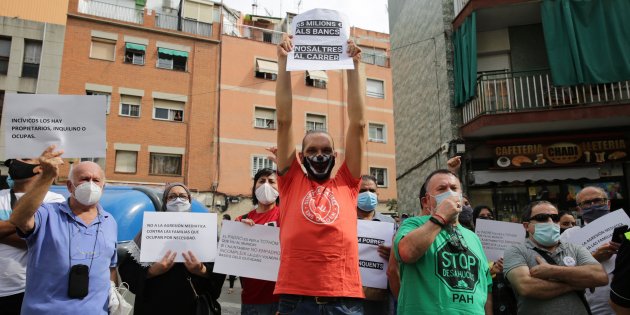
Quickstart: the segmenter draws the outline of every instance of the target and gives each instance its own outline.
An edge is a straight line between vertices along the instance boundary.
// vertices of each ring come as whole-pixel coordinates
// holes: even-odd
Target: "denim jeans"
[[[281,295],[278,307],[278,311],[280,315],[292,314],[293,315],[363,315],[363,304],[361,299],[347,298],[324,304],[317,304],[314,298],[295,295]]]
[[[278,310],[278,303],[272,303],[270,304],[242,304],[241,309],[241,315],[275,315]]]

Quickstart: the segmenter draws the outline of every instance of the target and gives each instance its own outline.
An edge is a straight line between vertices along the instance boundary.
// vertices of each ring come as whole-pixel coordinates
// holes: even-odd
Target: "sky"
[[[260,0],[256,0],[258,5],[257,15],[267,15],[266,10],[273,16],[278,17],[284,17],[286,11],[297,13],[301,13],[314,8],[322,8],[338,10],[346,14],[350,21],[350,25],[378,32],[389,33],[389,28],[387,8],[387,0]],[[252,14],[252,4],[255,0],[222,0],[229,7],[240,11],[246,14]],[[301,1],[301,5],[298,11],[298,3]],[[218,2],[221,0],[213,0]]]

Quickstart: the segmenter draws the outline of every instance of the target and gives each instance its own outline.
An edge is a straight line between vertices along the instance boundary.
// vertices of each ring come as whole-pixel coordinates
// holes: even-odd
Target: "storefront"
[[[500,140],[489,141],[478,145],[468,156],[471,168],[467,170],[468,195],[474,205],[488,205],[495,209],[499,220],[516,222],[520,222],[521,209],[530,202],[538,200],[546,200],[552,202],[561,210],[576,211],[575,195],[584,187],[593,185],[600,187],[606,191],[610,200],[612,209],[624,208],[628,210],[628,175],[630,167],[628,160],[628,146],[624,134],[592,134],[566,137],[547,137]]]

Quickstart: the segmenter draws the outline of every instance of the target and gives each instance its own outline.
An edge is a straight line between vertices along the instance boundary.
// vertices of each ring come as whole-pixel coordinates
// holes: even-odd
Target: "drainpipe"
[[[44,52],[44,45],[46,38],[47,27],[47,23],[45,21],[44,26],[44,27],[42,39],[42,49],[40,55],[40,63],[38,69],[38,74],[36,82],[35,94],[38,94],[38,90],[39,84],[41,78],[41,74],[42,64]]]

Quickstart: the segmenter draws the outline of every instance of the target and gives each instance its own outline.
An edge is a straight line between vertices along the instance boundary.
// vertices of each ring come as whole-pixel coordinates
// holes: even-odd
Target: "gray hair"
[[[608,198],[608,194],[607,193],[603,188],[596,186],[586,186],[576,194],[576,203],[580,204],[581,195],[584,191],[585,189],[590,188],[596,190],[602,197],[607,198]]]

